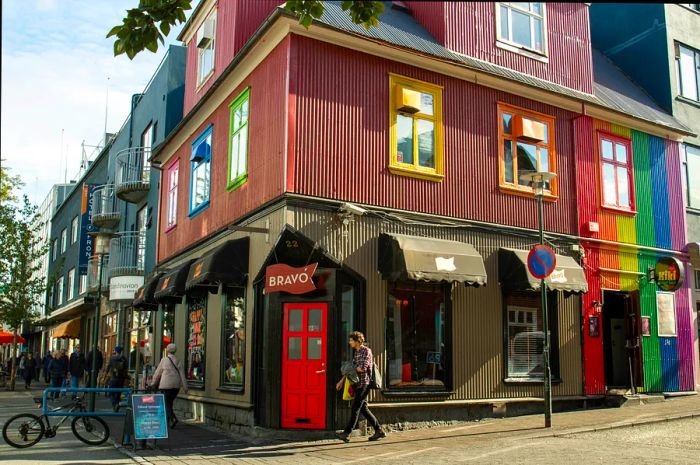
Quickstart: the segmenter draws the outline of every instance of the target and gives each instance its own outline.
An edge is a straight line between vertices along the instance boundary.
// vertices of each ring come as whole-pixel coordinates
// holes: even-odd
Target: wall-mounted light
[[[647,274],[646,274],[648,282],[651,283],[655,283],[656,281],[656,274],[655,267],[651,265],[649,265],[647,269]]]
[[[602,313],[602,309],[603,305],[602,303],[596,300],[595,299],[592,303],[592,306],[595,312],[599,314]]]

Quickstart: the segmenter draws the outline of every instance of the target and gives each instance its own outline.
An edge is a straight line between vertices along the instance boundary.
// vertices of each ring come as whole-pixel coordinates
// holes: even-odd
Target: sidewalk
[[[533,439],[551,437],[563,437],[568,435],[663,422],[679,419],[700,417],[700,395],[689,395],[643,405],[573,411],[553,414],[551,429],[545,429],[543,414],[500,419],[486,419],[476,422],[460,422],[453,425],[405,431],[390,431],[387,439],[373,443],[367,442],[366,437],[354,436],[349,444],[334,440],[302,441],[295,439],[294,431],[289,431],[288,440],[271,440],[224,433],[208,426],[190,421],[181,421],[175,429],[170,431],[170,441],[159,442],[156,450],[139,448],[134,454],[128,447],[119,449],[139,463],[160,465],[181,464],[268,463],[343,463],[358,462],[358,453],[369,454],[367,460],[372,458],[372,450],[381,451],[381,455],[396,454],[409,456],[457,442],[464,444],[470,441],[499,440],[506,438]],[[118,447],[121,443],[122,419],[111,419],[112,439]]]

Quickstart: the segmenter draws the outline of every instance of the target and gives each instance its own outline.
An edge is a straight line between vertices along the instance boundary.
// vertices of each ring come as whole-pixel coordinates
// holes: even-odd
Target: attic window
[[[501,2],[496,4],[497,12],[497,37],[499,41],[522,48],[534,51],[541,54],[546,54],[546,37],[545,4],[537,2]]]

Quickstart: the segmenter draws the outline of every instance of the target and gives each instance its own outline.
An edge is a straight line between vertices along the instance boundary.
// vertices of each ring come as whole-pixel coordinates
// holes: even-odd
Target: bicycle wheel
[[[2,432],[3,437],[6,443],[15,448],[27,448],[32,446],[39,442],[43,436],[45,431],[45,426],[41,418],[35,415],[26,413],[17,415],[11,418],[4,424]]]
[[[76,437],[83,442],[89,445],[100,445],[106,441],[110,435],[109,427],[103,419],[99,417],[83,416],[77,416],[72,420],[71,429]]]

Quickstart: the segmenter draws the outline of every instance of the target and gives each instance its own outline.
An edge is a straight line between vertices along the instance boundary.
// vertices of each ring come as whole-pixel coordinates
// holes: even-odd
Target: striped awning
[[[65,322],[59,325],[54,329],[52,337],[60,339],[74,339],[80,337],[81,323],[81,318],[78,318]]]

